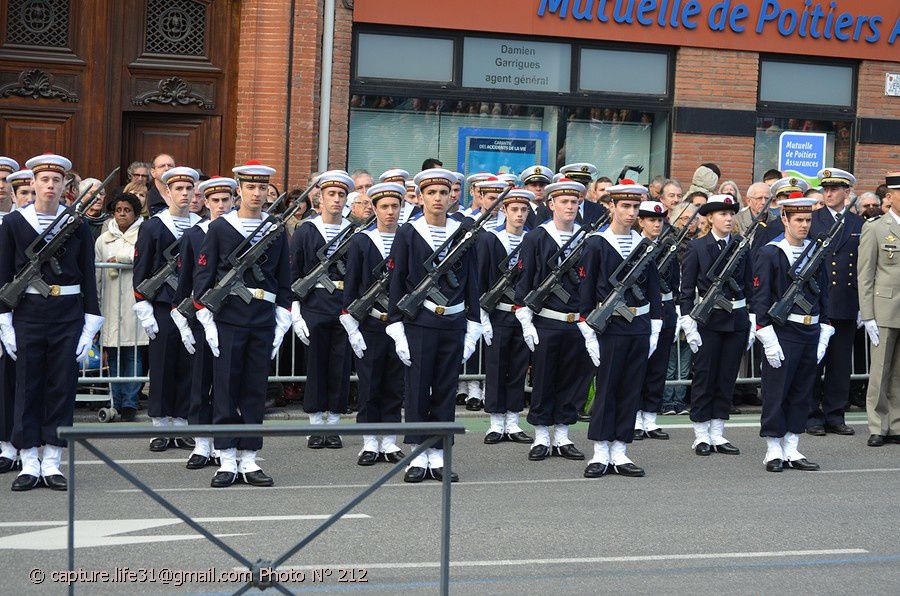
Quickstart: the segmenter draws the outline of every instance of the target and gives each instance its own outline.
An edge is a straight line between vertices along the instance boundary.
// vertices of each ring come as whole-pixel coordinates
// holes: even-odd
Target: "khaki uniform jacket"
[[[862,229],[858,260],[858,284],[861,318],[865,320],[876,319],[877,326],[900,329],[900,226],[892,214],[888,213],[875,220],[867,222]]]

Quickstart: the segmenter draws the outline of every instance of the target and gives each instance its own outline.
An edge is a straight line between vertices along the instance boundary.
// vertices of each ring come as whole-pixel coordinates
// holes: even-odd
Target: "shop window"
[[[852,124],[851,120],[818,120],[794,118],[758,117],[757,124],[754,157],[754,180],[761,180],[765,172],[770,169],[779,169],[779,139],[785,131],[795,132],[824,133],[826,137],[825,165],[852,171],[852,151],[853,145]]]
[[[356,77],[366,79],[382,79],[405,80],[420,82],[449,82],[453,80],[453,63],[454,43],[452,39],[362,33],[358,35],[356,55]]]
[[[849,107],[853,105],[853,90],[854,70],[852,66],[804,63],[769,60],[761,61],[759,96],[761,103],[771,102],[813,105],[842,106]]]
[[[603,49],[582,48],[580,57],[578,90],[583,91],[653,95],[666,95],[668,91],[668,77],[669,69],[668,54],[664,53],[623,51]]]

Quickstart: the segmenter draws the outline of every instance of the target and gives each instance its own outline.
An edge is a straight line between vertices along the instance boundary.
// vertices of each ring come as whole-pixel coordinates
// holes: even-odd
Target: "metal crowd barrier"
[[[176,438],[201,436],[214,437],[292,437],[318,434],[373,435],[417,434],[429,437],[409,454],[289,549],[276,558],[252,561],[227,544],[115,461],[91,440],[100,439],[125,439],[152,438],[159,434],[158,430],[142,425],[118,425],[106,427],[62,427],[58,429],[58,437],[68,441],[68,570],[73,578],[75,567],[75,522],[76,472],[75,459],[76,445],[81,445],[121,476],[153,500],[251,572],[251,580],[233,593],[238,596],[253,588],[264,590],[271,587],[284,594],[294,594],[275,580],[265,581],[260,574],[263,569],[277,569],[375,491],[427,449],[440,446],[444,451],[444,465],[446,470],[452,470],[452,437],[465,433],[465,427],[458,423],[436,423],[366,423],[343,425],[315,425],[299,424],[277,425],[201,425],[166,428],[166,436]],[[442,482],[442,499],[440,594],[449,595],[451,488],[450,473],[445,473]],[[75,587],[72,581],[67,592],[73,595]]]

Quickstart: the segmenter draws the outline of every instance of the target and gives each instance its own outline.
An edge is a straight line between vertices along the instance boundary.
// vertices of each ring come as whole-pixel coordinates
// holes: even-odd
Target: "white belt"
[[[429,300],[425,300],[422,305],[430,311],[438,315],[451,315],[461,313],[465,310],[465,304],[461,303],[450,306],[441,306]]]
[[[388,314],[377,309],[374,308],[370,310],[369,315],[370,316],[383,322],[386,322],[388,319]]]
[[[260,288],[247,288],[252,295],[254,299],[266,301],[274,304],[276,300],[276,295],[273,293],[264,290]]]
[[[577,323],[580,317],[579,313],[565,313],[553,310],[544,307],[540,312],[533,313],[537,316],[548,319],[556,320],[567,323]]]
[[[747,307],[746,306],[746,299],[743,299],[735,301],[731,301],[732,310],[734,310]],[[717,305],[713,308],[720,309],[721,307]]]
[[[641,316],[649,313],[650,309],[649,303],[638,307],[625,307],[635,316]],[[597,307],[599,308],[602,307],[602,303],[598,303]],[[619,315],[619,312],[614,312],[613,315]]]
[[[81,286],[76,284],[77,285],[65,285],[67,286],[53,285],[49,286],[50,290],[48,296],[64,296],[77,295],[81,293]],[[35,294],[40,295],[41,293],[38,289],[31,285],[26,288],[26,294]]]
[[[672,291],[661,295],[661,299],[664,303],[666,301],[670,301],[673,299],[673,295]]]
[[[344,287],[344,282],[341,280],[332,280],[332,282],[337,289],[343,291]],[[317,283],[314,287],[317,289],[326,289],[325,285],[321,283]]]
[[[805,325],[814,325],[819,323],[819,315],[811,315],[791,314],[787,317],[787,321],[789,321]]]
[[[499,303],[495,308],[495,310],[503,312],[514,312],[515,307],[511,304],[505,303]]]

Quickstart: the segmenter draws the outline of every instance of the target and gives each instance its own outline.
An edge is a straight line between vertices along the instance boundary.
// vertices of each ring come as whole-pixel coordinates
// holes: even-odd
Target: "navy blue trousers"
[[[807,426],[844,424],[845,419],[844,415],[849,401],[854,343],[856,332],[856,321],[831,319],[830,323],[835,329],[835,333],[831,338],[825,355],[815,377],[814,392]],[[819,380],[824,371],[824,381]]]
[[[14,418],[15,388],[15,374],[16,362],[8,356],[4,355],[0,360],[0,441],[8,442],[11,441]]]
[[[694,422],[707,422],[713,419],[729,420],[734,390],[742,356],[748,340],[748,331],[722,332],[708,330],[701,327],[699,331],[702,342],[698,352],[693,355],[693,373],[691,389],[690,419]]]
[[[154,302],[153,309],[159,330],[155,338],[149,341],[149,368],[150,384],[148,404],[148,415],[155,418],[162,417],[173,417],[187,419],[190,405],[191,375],[191,356],[183,346],[179,331],[171,317],[171,304]]]
[[[641,399],[641,385],[635,381],[642,378],[646,372],[649,347],[649,333],[640,335],[604,335],[599,338],[600,350],[600,364],[597,370],[595,398],[588,430],[588,439],[595,441],[621,441],[627,443],[633,442],[635,418]]]
[[[376,332],[361,330],[367,348],[362,359],[355,360],[358,377],[358,407],[357,422],[363,423],[400,422],[403,399],[405,367],[396,354],[394,341],[382,331]]]
[[[328,412],[342,414],[347,413],[349,394],[349,381],[352,358],[352,351],[349,345],[347,335],[337,315],[324,315],[309,310],[302,312],[310,333],[310,345],[306,348],[307,360],[307,379],[304,395],[304,411],[308,413]]]
[[[520,412],[524,409],[525,391],[525,379],[530,358],[530,351],[524,341],[521,326],[509,326],[493,325],[493,340],[490,346],[485,346],[486,375],[484,395],[484,412],[496,414],[503,414],[507,412]]]
[[[558,424],[572,425],[577,421],[577,403],[588,386],[595,370],[585,349],[583,337],[577,327],[573,324],[563,329],[537,327],[539,341],[533,354],[532,389],[531,401],[527,421],[534,426],[550,426]]]
[[[675,327],[661,329],[658,341],[657,348],[647,362],[639,410],[654,413],[659,413],[665,390],[665,384],[670,357],[671,348],[675,338]],[[647,341],[649,351],[649,337]]]
[[[196,353],[190,357],[192,366],[188,420],[190,425],[205,424],[211,424],[213,417],[212,394],[213,372],[213,357],[205,338],[205,333],[202,326],[198,323],[191,323],[191,327],[195,340]]]
[[[780,368],[772,368],[763,356],[761,374],[762,381],[761,386],[762,409],[760,431],[760,437],[783,437],[787,431],[798,434],[805,432],[809,413],[812,402],[812,395],[816,372],[817,343],[808,344],[791,342],[780,338],[780,344],[785,356]]]
[[[411,357],[411,366],[406,369],[406,384],[404,402],[405,422],[451,422],[455,420],[455,397],[464,347],[465,329],[438,329],[406,323],[405,330]],[[408,444],[420,444],[428,437],[423,435],[405,435],[404,442]]]

